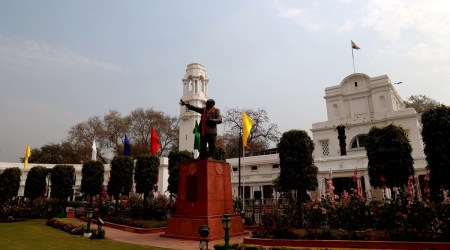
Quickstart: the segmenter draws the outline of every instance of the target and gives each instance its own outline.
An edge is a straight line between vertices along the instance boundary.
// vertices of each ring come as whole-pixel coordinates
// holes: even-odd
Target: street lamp
[[[210,231],[210,227],[209,229],[208,225],[202,225],[199,229],[199,235],[203,237],[202,238],[200,241],[200,245],[199,249],[201,250],[208,249],[208,238]],[[206,248],[203,248],[204,244],[202,243],[206,243]]]
[[[102,238],[104,237],[102,231],[102,227],[104,224],[103,220],[101,218],[97,218],[97,223],[98,227],[97,232],[97,237],[101,239]]]
[[[227,211],[224,215],[224,216],[222,219],[222,225],[224,229],[225,233],[224,240],[225,241],[224,248],[226,250],[230,250],[231,248],[229,242],[229,231],[231,224],[231,218],[230,213],[229,215]]]
[[[90,221],[92,217],[93,213],[93,211],[92,207],[88,207],[86,210],[87,220],[87,225],[85,233],[87,234],[91,233],[90,228]]]

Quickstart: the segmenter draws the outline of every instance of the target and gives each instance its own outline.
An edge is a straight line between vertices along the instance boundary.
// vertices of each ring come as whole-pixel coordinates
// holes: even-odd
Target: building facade
[[[315,165],[319,168],[318,176],[319,188],[310,194],[313,198],[324,197],[328,190],[327,180],[332,178],[336,196],[343,192],[360,187],[370,199],[372,195],[367,168],[368,162],[364,145],[366,136],[372,127],[382,127],[392,124],[402,126],[406,131],[413,149],[412,155],[414,159],[414,165],[416,178],[420,175],[424,175],[426,164],[423,147],[418,116],[414,109],[405,107],[403,101],[398,94],[390,80],[386,75],[375,77],[371,77],[357,72],[346,77],[339,84],[325,89],[325,104],[327,108],[327,121],[314,123],[311,130],[315,148],[313,155]],[[241,184],[245,199],[254,199],[256,194],[261,195],[263,203],[279,196],[274,190],[272,182],[279,174],[279,162],[278,153],[268,155],[246,157],[243,162],[241,158]],[[232,181],[234,195],[238,195],[239,178],[237,173],[239,158],[226,160],[233,166],[234,174]]]
[[[336,191],[339,195],[343,190],[349,191],[352,185],[355,172],[364,190],[369,198],[372,193],[367,169],[368,161],[364,147],[366,136],[372,127],[383,127],[392,124],[404,127],[413,149],[414,166],[417,177],[425,173],[426,162],[423,152],[423,144],[420,132],[421,127],[416,111],[411,108],[405,108],[404,102],[399,96],[389,78],[385,75],[372,77],[357,72],[344,78],[339,85],[329,87],[325,89],[325,99],[328,120],[312,124],[312,132],[315,145],[314,160],[319,169],[319,188],[322,196],[326,190],[326,181],[331,170]]]

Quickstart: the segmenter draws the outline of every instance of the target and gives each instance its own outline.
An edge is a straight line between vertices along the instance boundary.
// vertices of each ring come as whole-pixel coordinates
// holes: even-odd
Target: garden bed
[[[71,223],[64,220],[62,220],[51,218],[53,219],[49,219],[46,221],[46,225],[74,235],[83,235],[83,234],[85,231],[86,230],[84,225]]]
[[[112,223],[110,222],[104,221],[103,227],[104,226],[105,226],[121,230],[134,233],[143,234],[147,234],[160,233],[165,231],[165,227],[145,228],[134,227],[125,225]],[[91,223],[97,224],[95,219],[91,219]],[[83,217],[79,219],[86,222],[87,219]]]
[[[395,241],[371,241],[349,240],[299,240],[277,239],[246,238],[244,238],[243,243],[245,244],[249,244],[267,246],[280,246],[301,247],[324,248],[356,248],[379,249],[434,249],[439,250],[450,249],[450,243],[442,242],[417,242]]]

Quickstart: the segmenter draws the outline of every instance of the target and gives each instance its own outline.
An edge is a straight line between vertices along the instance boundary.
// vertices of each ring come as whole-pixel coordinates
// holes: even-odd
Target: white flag
[[[95,139],[94,139],[92,147],[92,153],[91,160],[96,161],[97,159],[97,151]]]

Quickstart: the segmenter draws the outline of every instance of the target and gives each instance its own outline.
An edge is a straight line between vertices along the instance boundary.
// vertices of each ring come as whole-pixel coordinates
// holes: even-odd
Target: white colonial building
[[[344,78],[339,85],[325,88],[325,97],[328,120],[312,124],[313,139],[315,144],[314,160],[320,172],[318,177],[321,183],[319,188],[323,194],[325,187],[325,180],[329,175],[330,169],[333,174],[333,180],[337,191],[349,190],[352,186],[352,178],[356,168],[358,177],[362,177],[362,186],[370,198],[371,191],[367,169],[368,163],[364,146],[366,136],[372,127],[382,127],[392,124],[402,126],[407,132],[413,150],[414,166],[417,176],[424,174],[426,165],[425,157],[423,153],[423,147],[418,116],[414,109],[405,107],[403,101],[397,93],[390,80],[386,75],[374,77],[370,77],[364,74],[356,73]],[[339,125],[345,135],[345,145],[342,151],[338,135]]]
[[[314,161],[319,170],[318,176],[319,188],[310,195],[317,196],[324,196],[327,191],[326,180],[332,175],[336,195],[356,187],[358,183],[370,198],[371,196],[371,188],[367,171],[368,161],[364,147],[365,137],[373,126],[382,127],[393,124],[402,126],[406,131],[413,149],[412,155],[414,159],[414,165],[416,177],[424,174],[426,165],[420,131],[420,125],[417,114],[414,109],[406,108],[390,80],[386,75],[375,77],[371,77],[357,72],[344,78],[339,85],[329,87],[325,89],[325,102],[327,109],[328,120],[312,124],[312,137],[315,144]],[[265,155],[246,157],[244,162],[241,161],[241,183],[243,187],[245,199],[253,199],[256,193],[261,194],[263,201],[270,201],[278,196],[273,189],[272,182],[279,174],[279,161],[278,154]],[[228,159],[235,173],[232,179],[234,196],[238,194],[238,166],[239,159]],[[353,181],[356,169],[357,181]],[[339,127],[341,131],[341,142],[339,138]]]

